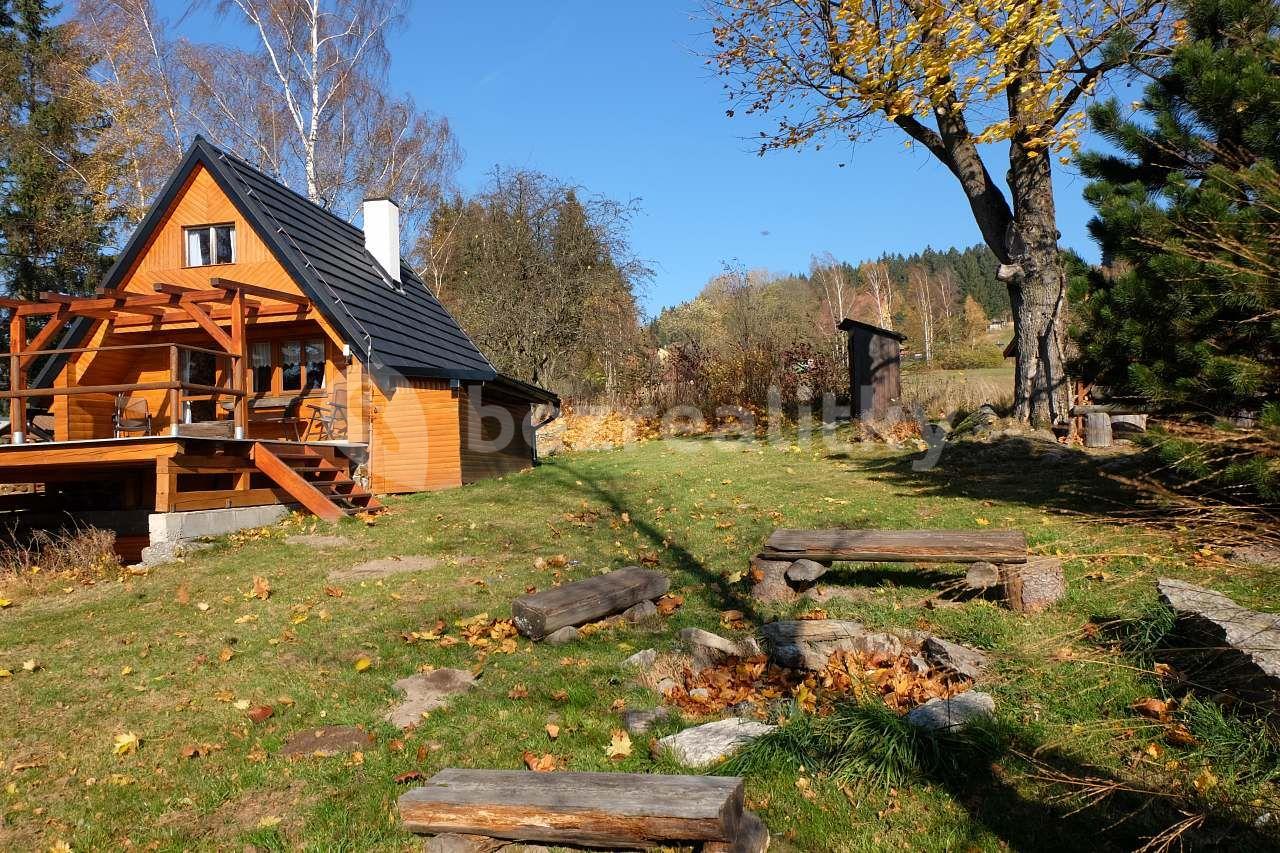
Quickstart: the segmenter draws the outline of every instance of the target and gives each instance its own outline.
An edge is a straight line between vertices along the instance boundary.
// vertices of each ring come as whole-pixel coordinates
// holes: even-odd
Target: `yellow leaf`
[[[253,614],[246,614],[238,617],[234,620],[236,624],[245,624],[255,622],[258,617]]]
[[[559,726],[553,723],[549,723],[544,727],[549,738],[553,740],[557,739],[560,731]]]
[[[254,576],[252,589],[246,595],[247,599],[255,597],[263,600],[267,599],[271,593],[271,587],[269,582],[266,578],[259,576]]]
[[[219,660],[224,663],[228,662],[233,658],[234,653],[230,647],[226,647],[224,646],[219,653]]]
[[[354,667],[357,672],[362,672],[368,670],[372,666],[372,662],[370,658],[363,656],[355,660]]]
[[[980,526],[988,526],[991,522],[985,518],[980,517],[975,519],[976,524]]]
[[[233,707],[238,710],[248,710],[251,705],[250,699],[242,699],[234,702]]]
[[[1215,786],[1219,779],[1206,767],[1201,772],[1192,782],[1197,791],[1203,794]]]
[[[12,672],[7,669],[0,669],[0,678],[7,678],[12,677]]]
[[[0,598],[0,608],[5,608],[9,607],[12,603],[9,599]]]
[[[133,673],[133,668],[130,666],[126,666],[121,667],[120,674],[122,676],[127,676]]]
[[[610,744],[606,749],[606,756],[611,759],[615,760],[619,760],[630,755],[632,751],[632,743],[628,733],[624,730],[613,730]]]
[[[30,659],[23,662],[22,667],[24,671],[33,672],[40,666],[35,659]]]
[[[270,815],[272,816],[263,816],[258,823],[258,828],[265,829],[274,827],[280,824],[282,819],[278,816]]]
[[[114,737],[114,744],[113,751],[116,756],[120,756],[136,752],[141,742],[135,733],[129,732],[118,734]]]

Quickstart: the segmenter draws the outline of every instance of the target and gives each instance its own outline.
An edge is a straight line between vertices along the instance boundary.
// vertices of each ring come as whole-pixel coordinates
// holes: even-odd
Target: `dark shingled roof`
[[[390,278],[364,246],[363,231],[275,181],[241,159],[223,151],[198,136],[102,283],[102,289],[115,289],[134,262],[195,167],[202,164],[306,294],[350,346],[377,373],[397,372],[408,376],[488,381],[498,378],[497,371],[409,266],[402,263],[399,284]]]

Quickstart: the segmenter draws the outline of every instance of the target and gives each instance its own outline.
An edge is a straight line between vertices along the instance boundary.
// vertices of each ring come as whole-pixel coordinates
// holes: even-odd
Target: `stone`
[[[553,645],[561,645],[576,641],[579,637],[579,629],[573,626],[565,626],[553,632],[545,637],[543,641]]]
[[[903,650],[903,643],[900,637],[889,633],[870,631],[860,623],[846,620],[805,620],[801,621],[780,621],[766,624],[761,628],[769,644],[771,659],[781,667],[819,671],[825,668],[831,655],[837,651],[854,652],[869,656],[897,657]]]
[[[442,564],[440,559],[432,557],[420,556],[393,556],[369,561],[353,566],[335,570],[329,573],[328,581],[350,581],[376,580],[398,574],[433,570]]]
[[[634,624],[639,623],[652,618],[656,618],[658,614],[657,608],[653,601],[643,601],[625,610],[620,616],[621,620]]]
[[[281,754],[287,757],[325,757],[365,750],[375,743],[372,735],[354,726],[326,726],[318,728],[300,731],[291,736],[282,747]]]
[[[771,840],[769,832],[762,820],[752,811],[744,810],[738,824],[737,836],[729,842],[704,842],[701,848],[701,853],[767,853]]]
[[[445,668],[413,675],[395,682],[393,688],[406,694],[404,700],[389,712],[385,717],[388,722],[402,730],[421,722],[422,715],[447,705],[450,698],[473,688],[476,677],[469,671]]]
[[[788,584],[786,575],[791,563],[783,561],[766,560],[756,556],[751,559],[750,564],[749,576],[753,582],[751,594],[755,601],[766,604],[782,604],[794,602],[798,596],[795,590]]]
[[[788,581],[798,585],[808,585],[814,583],[829,570],[829,566],[809,559],[800,559],[790,564],[785,574]]]
[[[664,706],[652,709],[642,710],[629,710],[624,712],[622,717],[624,726],[630,734],[642,734],[648,732],[655,723],[667,718],[670,714],[670,710]]]
[[[423,853],[494,853],[510,846],[510,842],[496,839],[485,836],[455,833],[445,833],[428,838],[425,842],[423,848]]]
[[[1161,578],[1156,582],[1160,600],[1176,613],[1177,664],[1190,681],[1232,694],[1258,705],[1270,713],[1280,712],[1280,614],[1254,611],[1241,606],[1223,593],[1175,579]]]
[[[663,677],[655,686],[655,690],[660,694],[664,696],[679,686],[678,682],[674,679],[670,677]]]
[[[710,690],[707,688],[695,688],[687,692],[690,698],[696,701],[705,701],[710,698]]]
[[[285,544],[294,545],[317,549],[339,548],[351,546],[351,541],[343,536],[327,534],[298,534],[285,537]]]
[[[732,641],[710,632],[697,628],[686,628],[680,632],[680,639],[689,649],[692,657],[694,670],[699,671],[708,667],[715,666],[734,658],[751,657],[753,649]],[[758,652],[758,644],[753,648]]]
[[[946,699],[933,699],[911,710],[907,715],[907,721],[912,725],[925,730],[934,732],[961,729],[975,720],[993,717],[995,709],[994,699],[988,694],[977,691],[967,691]]]
[[[988,656],[977,650],[936,637],[930,636],[922,643],[922,653],[932,663],[970,680],[977,680],[988,664]]]
[[[977,562],[968,565],[966,573],[965,584],[970,590],[983,590],[1000,585],[1000,575],[998,566],[989,562]]]
[[[1032,614],[1042,612],[1062,598],[1067,588],[1061,559],[1044,557],[1031,557],[1026,564],[1005,564],[999,567],[1005,599],[1009,607],[1016,612]]]
[[[657,742],[660,750],[668,751],[676,761],[687,767],[696,768],[708,767],[730,756],[757,738],[773,731],[778,727],[736,717],[732,717],[691,728],[663,738]]]
[[[646,649],[633,654],[622,662],[624,667],[643,670],[647,670],[653,667],[657,659],[657,653],[655,649]]]

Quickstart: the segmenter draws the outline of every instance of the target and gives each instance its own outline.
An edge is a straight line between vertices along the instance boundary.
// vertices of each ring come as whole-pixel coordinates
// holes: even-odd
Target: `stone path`
[[[405,694],[404,700],[389,712],[384,719],[402,730],[421,722],[422,715],[447,705],[450,697],[469,691],[475,684],[475,676],[468,671],[455,669],[439,669],[426,673],[421,673],[398,680],[392,687]]]
[[[369,748],[374,742],[373,736],[355,726],[328,726],[315,729],[308,729],[296,733],[287,740],[280,753],[288,757],[327,757],[339,754],[355,752]]]

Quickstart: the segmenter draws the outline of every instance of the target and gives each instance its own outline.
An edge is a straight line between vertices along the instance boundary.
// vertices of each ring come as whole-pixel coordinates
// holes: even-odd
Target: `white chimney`
[[[395,202],[388,198],[367,199],[363,203],[364,237],[366,248],[395,282],[399,283],[401,279],[400,260],[399,209]]]

